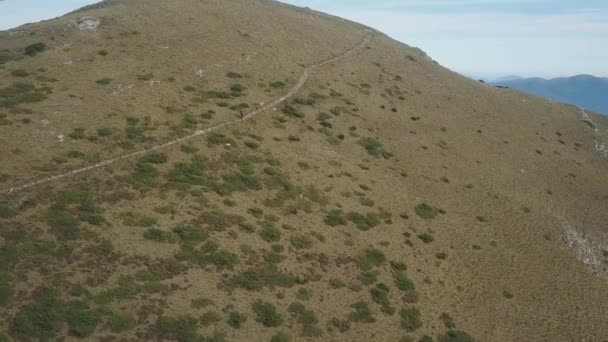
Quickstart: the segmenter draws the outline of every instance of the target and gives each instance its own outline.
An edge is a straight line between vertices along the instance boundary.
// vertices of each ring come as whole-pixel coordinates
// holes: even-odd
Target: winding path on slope
[[[337,56],[322,61],[305,68],[297,83],[283,96],[249,113],[241,119],[235,119],[223,122],[192,133],[192,134],[134,152],[122,155],[86,166],[68,171],[63,173],[38,179],[24,184],[11,187],[0,192],[4,193],[13,194],[40,185],[53,182],[106,166],[119,161],[143,155],[150,152],[166,148],[214,131],[218,130],[227,126],[239,123],[245,120],[249,120],[258,114],[275,107],[292,97],[301,89],[308,79],[314,69],[335,62],[348,56],[361,49],[368,44],[371,36],[367,36],[362,42],[343,53]]]

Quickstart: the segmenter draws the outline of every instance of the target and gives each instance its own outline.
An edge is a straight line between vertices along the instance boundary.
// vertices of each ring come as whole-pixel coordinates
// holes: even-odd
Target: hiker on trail
[[[243,119],[245,115],[244,109],[240,109],[239,114],[241,119]]]

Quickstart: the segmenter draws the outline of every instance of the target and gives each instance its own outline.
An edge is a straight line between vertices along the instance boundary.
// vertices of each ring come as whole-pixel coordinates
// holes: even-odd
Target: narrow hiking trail
[[[134,152],[122,155],[86,166],[68,171],[63,173],[38,179],[21,185],[17,185],[6,189],[1,192],[11,194],[31,188],[40,185],[57,181],[109,165],[119,161],[124,160],[143,155],[150,152],[166,148],[228,126],[248,120],[261,113],[267,110],[272,109],[295,95],[305,84],[314,69],[335,62],[348,56],[361,49],[368,44],[371,36],[367,36],[362,42],[348,50],[342,54],[325,60],[312,65],[305,68],[297,83],[283,96],[257,109],[250,112],[241,119],[235,119],[223,122],[192,133],[192,134]]]

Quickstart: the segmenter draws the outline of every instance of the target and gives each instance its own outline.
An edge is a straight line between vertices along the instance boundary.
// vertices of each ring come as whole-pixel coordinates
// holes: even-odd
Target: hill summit
[[[265,0],[112,0],[93,5],[59,18],[0,32],[0,190],[0,338],[23,340],[85,339],[96,340],[256,341],[602,341],[608,333],[606,290],[608,195],[608,119],[575,107],[472,81],[437,64],[423,52],[362,25],[307,9]]]

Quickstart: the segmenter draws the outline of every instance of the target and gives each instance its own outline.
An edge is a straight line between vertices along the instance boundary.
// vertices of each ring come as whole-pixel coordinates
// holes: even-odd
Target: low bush
[[[421,327],[422,327],[422,322],[420,318],[420,312],[418,308],[414,307],[403,309],[398,312],[401,318],[401,325],[406,331],[411,332],[415,331]]]
[[[274,305],[270,303],[259,300],[253,303],[252,308],[257,317],[256,320],[261,324],[266,327],[277,327],[283,324],[283,319],[280,313],[276,309]]]
[[[24,54],[25,54],[32,57],[46,50],[47,46],[46,44],[41,42],[39,42],[26,46],[24,50]]]
[[[247,316],[244,314],[237,311],[233,311],[229,313],[227,321],[227,324],[231,327],[235,329],[239,329],[245,324],[247,320]]]

